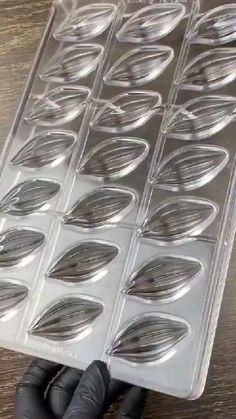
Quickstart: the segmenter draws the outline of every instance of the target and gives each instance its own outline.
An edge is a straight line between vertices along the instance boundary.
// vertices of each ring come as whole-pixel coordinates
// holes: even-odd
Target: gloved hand
[[[16,402],[15,415],[16,419],[100,419],[113,402],[114,403],[121,394],[125,394],[123,402],[120,409],[117,414],[116,419],[141,419],[146,397],[146,391],[138,387],[133,387],[119,381],[111,379],[106,365],[100,361],[95,361],[89,366],[85,372],[71,368],[64,367],[41,359],[35,359],[29,367],[18,386],[16,393]]]

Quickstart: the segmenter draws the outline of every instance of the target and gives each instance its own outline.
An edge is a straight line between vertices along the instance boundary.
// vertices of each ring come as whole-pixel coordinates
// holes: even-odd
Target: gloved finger
[[[20,382],[17,387],[16,394],[16,418],[28,418],[41,419],[45,417],[45,419],[51,418],[49,409],[48,409],[44,402],[44,393],[48,385],[57,372],[62,368],[60,365],[56,364],[40,359],[34,359],[23,376]]]
[[[73,396],[75,390],[79,383],[81,377],[83,373],[83,371],[71,368],[62,368],[64,369],[60,372],[51,385],[48,391],[47,398],[48,403],[52,412],[53,412],[56,417],[61,418],[64,414]]]
[[[105,400],[108,392],[110,377],[108,370],[106,366],[103,362],[99,361],[94,361],[86,370],[82,376],[79,384],[75,391],[71,402],[65,414],[64,419],[96,419],[100,418],[103,412]]]
[[[104,406],[105,411],[123,394],[128,391],[128,390],[130,387],[130,385],[121,381],[113,379],[111,379],[109,385],[109,387],[107,397],[105,401],[105,408]]]
[[[57,418],[61,418],[64,414],[73,396],[75,390],[84,371],[71,368],[64,368],[58,375],[55,379],[50,387],[47,395],[47,399],[51,410]],[[106,399],[104,409],[105,411],[124,393],[130,388],[130,385],[119,380],[111,379],[109,385],[108,394]]]
[[[145,404],[147,394],[146,390],[139,387],[131,387],[131,389],[130,389],[125,397],[117,416],[117,419],[140,419],[142,415]]]

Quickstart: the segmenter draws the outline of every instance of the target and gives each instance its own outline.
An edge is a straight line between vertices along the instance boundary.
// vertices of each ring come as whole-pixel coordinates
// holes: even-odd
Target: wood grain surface
[[[236,419],[236,386],[235,382],[236,374],[236,280],[235,276],[236,268],[236,252],[234,251],[232,257],[215,343],[206,390],[203,396],[198,401],[184,401],[150,392],[144,416],[145,419],[155,418],[166,419]],[[37,45],[41,36],[46,22],[51,0],[0,0],[0,130],[0,142],[2,146],[9,130],[29,72]],[[15,386],[21,375],[29,359],[23,355],[0,349],[0,419],[13,419],[13,415]],[[114,418],[116,414],[110,413],[108,418]]]

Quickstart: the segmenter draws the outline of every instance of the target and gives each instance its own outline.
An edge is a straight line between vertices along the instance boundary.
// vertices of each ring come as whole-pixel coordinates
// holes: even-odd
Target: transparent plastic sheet
[[[62,0],[55,2],[16,118],[2,157],[0,187],[1,228],[0,233],[0,333],[3,346],[83,369],[95,358],[107,362],[113,376],[125,381],[184,398],[196,398],[203,392],[235,231],[235,145],[233,139],[235,108],[236,5],[232,2],[225,6],[219,1],[200,2],[195,0],[157,1],[146,3],[118,1],[91,3],[75,0]]]

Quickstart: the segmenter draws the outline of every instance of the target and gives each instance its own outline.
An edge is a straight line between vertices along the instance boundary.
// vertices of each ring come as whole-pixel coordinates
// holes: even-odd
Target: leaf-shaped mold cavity
[[[148,43],[156,41],[170,33],[179,23],[184,16],[185,12],[185,8],[183,5],[175,3],[176,4],[156,4],[145,7],[133,14],[120,29],[116,36],[119,41],[137,43]]]
[[[235,118],[236,104],[236,99],[235,97],[220,95],[222,96],[212,95],[207,96],[202,96],[191,100],[179,107],[177,111],[170,116],[166,129],[168,137],[183,140],[203,140],[215,134],[224,128]]]
[[[133,318],[130,322],[125,325],[123,329],[115,338],[110,346],[107,350],[107,354],[135,363],[146,363],[158,361],[164,357],[174,355],[176,345],[184,338],[185,338],[189,331],[189,326],[182,321],[172,319],[150,313],[148,314],[144,314],[140,317]]]
[[[145,158],[147,156],[149,149],[149,144],[145,140],[137,138],[120,138],[116,138],[108,139],[93,148],[85,157],[81,165],[80,172],[85,175],[90,175],[98,178],[107,179],[115,179],[120,178],[135,170]]]
[[[221,6],[215,8],[203,14],[203,16],[198,20],[190,31],[188,36],[189,40],[193,43],[212,45],[222,45],[236,40],[236,3],[232,4],[225,4]]]
[[[183,89],[202,91],[207,91],[220,88],[225,85],[228,84],[236,79],[236,48],[217,48],[206,52],[199,55],[190,62],[185,68],[179,78],[176,82],[179,87]]]
[[[33,104],[25,118],[26,122],[33,125],[52,126],[61,125],[74,119],[82,113],[87,103],[90,93],[90,89],[84,86],[77,87],[75,86],[62,86],[50,91],[43,95]]]
[[[149,45],[137,48],[130,51],[125,54],[118,60],[115,63],[104,76],[104,80],[107,85],[130,87],[141,86],[155,79],[165,70],[172,60],[174,56],[172,48],[165,46],[155,46]]]
[[[59,26],[57,30],[54,34],[55,38],[60,41],[76,42],[81,41],[86,41],[92,38],[94,38],[103,33],[110,25],[116,13],[116,6],[112,4],[108,3],[102,3],[98,4],[94,3],[89,5],[81,7],[76,10],[73,9],[62,22]]]
[[[70,296],[56,302],[44,312],[34,324],[30,327],[29,332],[30,334],[55,341],[71,340],[77,338],[81,333],[89,331],[93,322],[103,311],[103,305],[97,302],[87,299]]]
[[[179,197],[174,199],[168,199],[160,205],[152,212],[151,216],[146,219],[141,229],[141,236],[146,238],[155,240],[161,244],[171,243],[178,244],[192,240],[206,229],[214,220],[218,211],[217,206],[211,201],[203,199],[191,197]]]
[[[28,288],[24,285],[19,282],[14,281],[10,280],[0,280],[0,318],[2,318],[9,315],[14,314],[18,307],[17,306],[23,302],[26,298],[28,294]]]
[[[30,261],[33,253],[42,246],[45,240],[44,234],[38,231],[27,228],[13,228],[7,230],[0,234],[0,268],[14,266],[19,264],[22,262]]]
[[[229,159],[229,156],[227,150],[221,147],[208,145],[192,145],[183,147],[172,153],[162,162],[152,179],[152,183],[154,187],[166,190],[177,191],[185,191],[194,190],[206,184],[216,177],[219,173],[226,165]]]
[[[115,258],[118,255],[119,251],[118,247],[112,244],[98,240],[91,240],[78,243],[61,255],[54,265],[49,270],[47,275],[51,278],[55,278],[67,282],[75,283],[93,279],[99,279],[106,274],[109,265]]]
[[[91,121],[90,126],[96,131],[98,131],[121,134],[130,131],[143,125],[156,113],[161,104],[161,96],[158,92],[139,90],[132,90],[120,94],[108,100],[106,104],[99,110],[95,114]]]
[[[96,69],[99,63],[103,49],[102,45],[96,44],[78,44],[64,49],[59,51],[48,63],[42,70],[40,76],[43,81],[56,82],[61,82],[65,83],[70,82],[75,82],[87,76]]]
[[[42,179],[32,179],[23,182],[17,185],[10,190],[3,198],[0,202],[0,212],[10,214],[16,216],[21,216],[30,214],[40,209],[46,209],[46,205],[48,206],[51,199],[58,193],[60,189],[60,185],[56,182],[51,181]]]
[[[143,265],[138,271],[133,274],[128,282],[123,289],[124,293],[151,301],[159,300],[163,301],[183,295],[189,288],[190,284],[193,280],[199,274],[202,269],[202,265],[197,259],[169,256],[161,256]]]
[[[77,138],[76,134],[71,131],[67,131],[50,131],[42,132],[38,134],[24,145],[13,158],[11,161],[12,164],[34,169],[43,167],[48,166],[54,167],[61,163],[62,161],[70,155],[72,151]]]
[[[103,187],[105,188],[100,188],[93,191],[77,202],[75,206],[72,208],[71,212],[64,217],[64,223],[74,225],[83,228],[96,228],[113,224],[118,222],[130,212],[135,202],[135,194],[127,189],[112,187]]]

